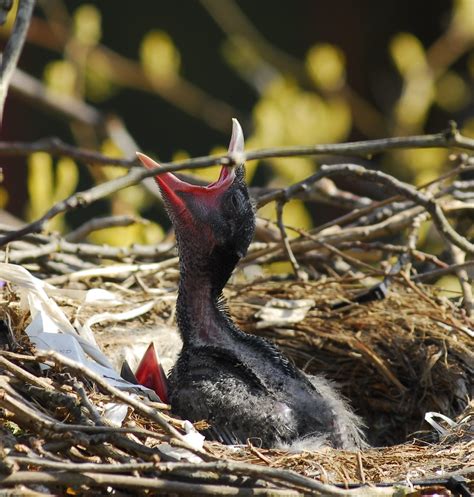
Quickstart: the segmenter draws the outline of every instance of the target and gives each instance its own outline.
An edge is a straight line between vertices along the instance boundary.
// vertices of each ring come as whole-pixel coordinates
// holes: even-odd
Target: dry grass
[[[335,311],[331,309],[331,302],[349,298],[362,288],[360,278],[346,277],[307,282],[289,281],[268,281],[230,286],[227,292],[231,311],[241,327],[250,333],[259,333],[276,341],[307,372],[322,372],[342,385],[343,391],[366,421],[371,442],[384,448],[373,448],[356,453],[330,449],[315,453],[306,452],[295,454],[249,446],[235,449],[206,441],[201,457],[203,465],[225,460],[231,465],[202,472],[185,468],[179,473],[161,448],[172,441],[168,433],[146,414],[130,407],[123,426],[135,433],[101,431],[103,405],[115,397],[80,374],[74,374],[63,365],[56,363],[43,380],[37,361],[29,352],[24,330],[29,315],[19,311],[16,294],[5,292],[1,313],[8,315],[22,355],[2,353],[3,360],[31,373],[36,380],[25,378],[3,364],[0,379],[0,407],[3,451],[2,484],[21,490],[16,481],[33,470],[36,480],[25,484],[32,492],[39,483],[54,492],[71,488],[89,495],[100,495],[106,486],[120,489],[118,495],[199,495],[238,495],[227,490],[245,487],[241,495],[260,495],[264,491],[274,495],[331,495],[305,485],[312,481],[334,484],[389,483],[411,480],[419,481],[455,473],[474,477],[474,412],[467,400],[472,397],[474,364],[472,340],[464,330],[468,323],[463,313],[428,287],[395,283],[386,299]],[[256,310],[273,297],[288,299],[313,298],[316,303],[304,320],[287,328],[257,329]],[[150,314],[125,323],[131,338],[135,331],[169,327],[172,319],[173,299],[153,296],[138,288],[126,291],[127,303],[113,311],[121,311],[153,298],[157,302]],[[465,421],[440,440],[423,420],[425,411],[436,411]],[[57,299],[70,318],[79,314],[82,320],[94,312],[70,298]],[[256,479],[243,463],[270,468],[278,472]],[[108,342],[119,325],[94,327],[98,337],[105,333]],[[308,478],[300,482],[289,482],[288,469]],[[176,282],[174,272],[169,279],[161,275],[161,285],[172,287]],[[77,465],[87,463],[96,465],[93,473],[81,472]],[[47,462],[62,464],[62,471],[48,467]],[[150,287],[158,285],[153,276],[147,276]],[[90,433],[78,425],[97,427]],[[179,428],[181,421],[170,418],[171,424]],[[135,483],[120,477],[137,476]],[[87,401],[79,392],[83,384]],[[76,475],[66,481],[64,474]]]

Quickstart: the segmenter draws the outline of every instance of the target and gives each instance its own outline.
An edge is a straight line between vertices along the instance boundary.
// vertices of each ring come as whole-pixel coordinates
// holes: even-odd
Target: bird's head
[[[168,213],[175,229],[181,261],[187,266],[213,272],[218,271],[222,273],[219,281],[225,277],[224,285],[238,260],[246,253],[255,229],[255,214],[245,181],[243,162],[236,165],[223,165],[218,180],[206,186],[195,185],[179,179],[170,172],[156,175],[155,179],[160,189]],[[239,122],[234,118],[232,134],[229,146],[229,153],[235,157],[244,151],[244,137]],[[145,155],[138,153],[138,157],[146,168],[156,168],[160,165]]]

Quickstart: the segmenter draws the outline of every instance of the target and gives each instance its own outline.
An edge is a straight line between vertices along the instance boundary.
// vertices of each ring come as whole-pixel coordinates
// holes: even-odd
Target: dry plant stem
[[[129,168],[139,165],[136,159],[126,159],[106,156],[98,152],[82,149],[64,143],[61,139],[54,137],[42,139],[34,142],[0,142],[0,156],[27,156],[37,152],[45,152],[54,157],[66,156],[78,161],[90,164],[96,164]]]
[[[0,367],[8,371],[18,378],[27,383],[34,385],[34,386],[48,390],[53,390],[53,388],[48,381],[43,378],[35,376],[22,368],[18,366],[4,357],[0,356]]]
[[[310,233],[315,234],[328,228],[336,225],[341,226],[350,222],[352,222],[385,206],[392,203],[403,200],[403,197],[398,195],[379,201],[375,201],[366,207],[359,208],[352,211],[315,228]],[[431,181],[419,187],[419,189],[424,189],[436,183],[443,181],[464,171],[470,171],[474,170],[473,166],[466,166],[464,163],[459,166]],[[446,193],[450,193],[448,190]]]
[[[346,241],[338,245],[341,250],[354,249],[369,251],[373,250],[385,252],[401,254],[410,252],[411,256],[422,262],[427,260],[431,262],[435,265],[442,268],[449,268],[448,264],[442,261],[437,257],[431,254],[418,250],[409,248],[409,247],[401,245],[395,245],[387,243],[379,242]]]
[[[17,68],[14,73],[11,82],[11,92],[39,108],[44,109],[62,118],[69,123],[74,122],[100,129],[104,120],[101,114],[94,108],[81,100],[67,95],[59,94],[50,90],[39,80]],[[43,141],[47,148],[51,146],[55,148],[54,141],[59,147],[56,152],[60,155],[60,147],[64,146],[65,155],[68,155],[66,148],[70,147],[54,137],[48,145],[48,139],[30,143],[22,143],[28,147],[30,144],[34,148],[37,143],[38,147]],[[16,147],[14,147],[11,155],[19,155],[15,153]]]
[[[74,381],[74,387],[83,405],[86,407],[90,414],[92,419],[96,425],[105,426],[106,424],[104,420],[94,405],[90,400],[86,392],[82,383],[78,381]]]
[[[5,101],[7,96],[9,85],[18,62],[26,37],[34,7],[34,0],[20,0],[16,17],[12,32],[10,37],[3,52],[0,67],[0,122],[2,122]]]
[[[387,488],[360,488],[349,490],[344,490],[328,484],[324,484],[291,471],[244,463],[225,461],[213,462],[196,464],[184,463],[174,463],[154,464],[155,471],[162,475],[178,473],[186,473],[191,477],[194,473],[200,471],[217,473],[218,475],[232,473],[264,480],[273,484],[284,485],[294,489],[294,494],[282,494],[285,490],[287,493],[291,489],[279,490],[274,488],[270,489],[261,489],[261,494],[245,493],[246,489],[227,487],[233,493],[226,493],[222,495],[302,495],[294,488],[300,488],[307,495],[317,495],[331,497],[341,497],[386,496],[393,495],[393,489]],[[45,462],[44,465],[41,459],[36,462],[31,462],[32,465],[53,469],[61,469],[76,477],[80,476],[75,472],[80,470],[76,464]],[[163,480],[140,477],[136,488],[161,488],[169,480]],[[99,473],[91,472],[96,469],[101,470],[103,465],[91,465],[85,464],[86,467],[94,466],[92,470],[84,470],[89,472],[88,476],[94,475],[112,478],[112,475],[104,470]],[[121,480],[108,478],[107,482],[111,485],[121,484],[129,488],[130,477],[120,476]],[[212,485],[205,489],[212,495],[221,495],[221,493],[210,493],[220,486]],[[0,482],[12,484],[17,478],[8,477]],[[12,458],[10,460],[26,463],[27,458]],[[60,473],[38,473],[33,474],[52,475],[59,475]],[[25,483],[41,483],[37,480],[26,480]],[[150,486],[153,481],[157,482],[158,486]],[[125,465],[131,471],[133,464]],[[114,470],[110,465],[105,465],[107,469]],[[49,483],[43,476],[42,483]],[[258,489],[247,489],[252,492]],[[142,467],[142,471],[150,467]],[[16,472],[13,476],[24,472]],[[274,490],[281,493],[273,494]],[[188,484],[196,487],[197,484]]]
[[[172,245],[168,243],[155,245],[134,245],[130,247],[123,247],[101,246],[88,243],[73,243],[61,237],[40,246],[34,246],[30,249],[22,249],[18,250],[13,247],[9,255],[9,261],[13,263],[20,263],[26,260],[36,260],[42,257],[57,253],[74,254],[80,256],[84,259],[90,257],[113,259],[121,260],[132,257],[139,257],[155,259],[170,252]]]
[[[449,274],[456,273],[456,271],[474,267],[474,259],[466,262],[457,264],[450,265],[445,267],[424,273],[416,275],[411,278],[414,281],[421,281],[429,279],[434,279]]]
[[[472,290],[471,282],[468,274],[465,268],[459,268],[454,271],[458,279],[462,290],[463,296],[463,306],[465,310],[468,317],[472,317],[474,309],[473,295]],[[447,245],[451,255],[452,261],[457,265],[463,264],[465,261],[465,253],[458,247],[451,243]]]
[[[112,227],[125,227],[140,222],[144,223],[146,221],[140,219],[136,216],[130,215],[123,215],[119,216],[109,216],[93,219],[85,223],[75,230],[69,233],[64,237],[67,242],[77,242],[83,239],[93,232],[99,230]]]
[[[412,218],[423,211],[423,207],[415,207],[406,211],[400,213],[379,223],[369,226],[356,226],[347,228],[333,233],[320,234],[314,239],[318,242],[324,242],[334,245],[350,241],[370,240],[376,237],[391,235],[398,232],[410,224]],[[282,250],[279,244],[269,243],[266,247],[255,251],[251,251],[245,258],[243,262],[247,263],[258,258],[261,264],[275,260],[281,257]],[[308,252],[317,248],[315,241],[309,240],[302,238],[291,240],[291,244],[293,252],[299,254]]]
[[[47,279],[48,283],[56,285],[72,281],[79,281],[91,278],[106,277],[125,277],[133,273],[141,272],[148,273],[155,273],[171,267],[177,267],[178,263],[178,257],[174,257],[157,263],[141,264],[125,264],[93,268],[81,270],[68,274],[52,277]]]
[[[53,206],[44,216],[20,229],[9,233],[0,238],[0,247],[27,234],[41,231],[47,221],[59,214],[94,202],[126,187],[134,185],[146,178],[169,171],[176,171],[192,168],[206,167],[218,164],[230,165],[250,160],[277,157],[289,157],[307,155],[332,154],[345,155],[364,155],[402,148],[410,148],[455,147],[474,150],[474,140],[462,136],[454,126],[446,132],[430,135],[391,138],[341,144],[318,145],[303,147],[288,147],[251,151],[244,154],[228,154],[220,156],[208,156],[163,165],[155,170],[149,170],[142,168],[133,168],[126,175],[77,193]],[[418,192],[412,187],[378,171],[369,171],[361,166],[349,164],[336,166],[325,166],[316,174],[283,190],[277,191],[264,196],[258,202],[259,207],[277,199],[286,199],[306,189],[321,178],[335,176],[345,173],[351,174],[387,184],[406,197],[425,207],[432,216],[439,230],[451,241],[465,250],[470,252],[474,247],[450,227],[439,207],[432,199]],[[129,165],[136,164],[134,159]]]
[[[474,150],[474,140],[464,136],[455,127],[439,133],[406,137],[396,137],[336,144],[321,144],[306,146],[270,148],[251,151],[239,155],[238,160],[248,161],[275,158],[327,155],[352,156],[365,156],[397,149],[424,148],[457,148],[467,150]],[[43,151],[55,156],[66,156],[90,164],[114,165],[127,168],[132,168],[139,165],[136,159],[123,159],[104,155],[98,152],[83,149],[69,145],[56,138],[48,138],[33,142],[0,142],[0,156],[27,156],[34,152]],[[231,154],[213,156],[206,156],[169,163],[161,163],[161,172],[209,167],[221,164],[235,164],[236,157]],[[277,190],[262,197],[259,201],[259,206],[274,200],[278,197],[281,190]],[[158,171],[145,170],[136,182],[158,173]]]
[[[430,215],[441,236],[468,253],[474,254],[474,244],[470,243],[467,239],[456,232],[449,223],[439,205],[430,195],[420,192],[414,187],[380,171],[370,170],[355,164],[340,164],[332,166],[322,166],[320,171],[311,177],[313,182],[323,177],[328,177],[343,175],[351,175],[379,183],[387,186],[398,193],[411,200],[416,204],[422,206]],[[286,196],[290,197],[294,191],[299,190],[302,186],[301,182],[284,189]]]
[[[352,265],[361,267],[367,270],[373,274],[377,274],[381,276],[385,276],[385,272],[377,269],[361,261],[356,258],[344,253],[344,252],[329,244],[322,241],[318,241],[316,237],[309,233],[304,230],[297,228],[290,228],[298,233],[304,237],[314,241],[317,244],[334,254],[351,263]]]
[[[84,376],[95,383],[108,393],[114,397],[133,407],[136,411],[146,416],[155,422],[161,427],[171,436],[183,443],[186,447],[194,452],[198,452],[206,456],[203,451],[198,451],[189,445],[189,444],[182,434],[169,424],[165,417],[157,410],[148,406],[144,403],[112,386],[100,376],[81,364],[53,351],[39,352],[36,356],[39,361],[52,361],[58,364]]]
[[[284,201],[280,201],[276,203],[277,220],[277,224],[280,231],[281,237],[282,242],[289,260],[291,264],[294,274],[298,277],[304,276],[301,274],[300,267],[292,250],[288,236],[286,232],[282,217],[283,215]]]
[[[185,483],[154,478],[147,478],[135,476],[117,475],[98,473],[89,473],[47,472],[37,472],[19,471],[0,479],[0,483],[7,486],[22,484],[51,486],[64,485],[76,487],[85,486],[95,488],[115,487],[136,490],[157,490],[166,494],[181,495],[193,495],[236,496],[267,496],[302,497],[303,494],[297,491],[275,489],[230,487],[226,485],[216,485],[193,483]]]
[[[70,424],[65,424],[45,415],[26,402],[12,387],[9,383],[7,378],[0,376],[0,406],[9,410],[14,414],[18,422],[24,426],[32,427],[44,434],[59,433],[65,433],[69,434],[74,432],[86,434],[109,434],[113,435],[130,433],[154,438],[161,439],[162,435],[152,431],[141,428],[133,427],[118,427]],[[148,449],[144,446],[143,449]]]

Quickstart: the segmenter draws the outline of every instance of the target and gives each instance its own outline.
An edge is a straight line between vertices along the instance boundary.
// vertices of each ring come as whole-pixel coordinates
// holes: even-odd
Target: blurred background
[[[156,1],[128,2],[38,0],[28,37],[8,99],[1,140],[30,142],[52,135],[77,146],[130,158],[138,148],[164,161],[223,152],[230,137],[231,117],[237,117],[245,130],[247,149],[304,144],[327,143],[444,131],[452,118],[467,136],[474,136],[473,96],[474,62],[474,1],[468,0],[417,2],[406,0],[349,0],[281,2],[244,0]],[[122,168],[82,165],[69,158],[52,159],[47,153],[35,153],[28,158],[0,157],[4,180],[0,188],[0,207],[26,221],[37,219],[59,199],[126,172]],[[109,214],[137,214],[153,221],[98,231],[90,235],[90,242],[120,244],[159,242],[170,225],[160,204],[143,187],[132,187],[82,210],[52,219],[49,229],[65,232],[93,217]],[[446,149],[394,151],[360,163],[381,169],[419,185],[439,175],[449,164]],[[314,172],[325,158],[290,158],[248,163],[248,179],[253,187],[286,186]],[[305,228],[317,225],[343,212],[339,207],[291,202],[285,208],[285,223]],[[377,199],[382,193],[362,185],[344,184],[343,179],[338,185]],[[16,3],[0,33],[1,44],[7,41],[16,9]],[[274,206],[268,205],[259,212],[262,217],[274,217]],[[198,173],[204,179],[216,178],[216,170],[208,169]]]

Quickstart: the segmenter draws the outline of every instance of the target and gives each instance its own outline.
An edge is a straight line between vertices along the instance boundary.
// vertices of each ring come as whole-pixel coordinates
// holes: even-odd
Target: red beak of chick
[[[235,166],[230,166],[224,165],[221,170],[219,178],[214,182],[206,186],[194,185],[181,180],[170,172],[155,175],[155,180],[159,186],[162,193],[167,199],[177,214],[187,210],[185,205],[178,193],[187,193],[197,197],[201,197],[203,200],[217,197],[221,193],[227,190],[233,182],[235,178]],[[237,120],[233,118],[233,128],[231,140],[229,146],[229,153],[243,153],[244,143],[244,139],[242,130]],[[146,168],[159,170],[161,166],[151,158],[137,151],[138,158]]]

